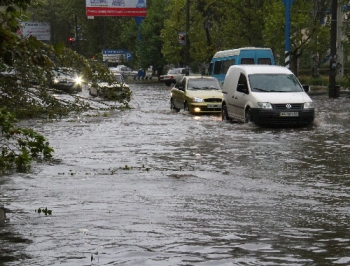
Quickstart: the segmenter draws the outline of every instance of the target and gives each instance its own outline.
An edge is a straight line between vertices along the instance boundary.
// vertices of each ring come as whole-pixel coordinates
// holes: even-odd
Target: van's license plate
[[[221,108],[221,104],[209,104],[208,103],[207,108]]]
[[[299,113],[297,112],[281,112],[280,115],[280,117],[298,117],[299,115]]]

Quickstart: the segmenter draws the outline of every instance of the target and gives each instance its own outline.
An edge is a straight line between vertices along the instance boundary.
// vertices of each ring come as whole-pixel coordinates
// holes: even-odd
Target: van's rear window
[[[269,58],[258,58],[258,64],[269,65],[271,65],[271,59]]]
[[[241,64],[255,64],[254,59],[255,58],[242,58],[241,60]]]

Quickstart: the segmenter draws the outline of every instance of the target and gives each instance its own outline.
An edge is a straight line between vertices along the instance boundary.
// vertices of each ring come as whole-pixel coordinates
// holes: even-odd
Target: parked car
[[[174,84],[179,81],[180,81],[181,78],[186,75],[186,68],[171,68],[173,69],[169,69],[166,75],[160,75],[158,81],[159,79],[159,82],[165,83],[166,86],[171,86],[169,85]]]
[[[73,69],[69,68],[59,68],[52,71],[52,76],[51,87],[55,89],[63,91],[69,93],[79,92],[82,91],[82,81],[83,83],[82,77],[77,74]]]
[[[221,113],[222,91],[219,82],[216,78],[212,77],[204,76],[184,76],[180,81],[176,83],[174,87],[171,89],[170,106],[172,110],[179,111],[183,109],[193,114],[206,113]]]
[[[222,120],[235,120],[241,122],[253,122],[258,125],[279,126],[301,126],[313,124],[314,116],[314,103],[296,77],[289,69],[280,66],[264,65],[235,65],[230,67],[227,73],[223,87]]]
[[[132,76],[132,77],[138,74],[138,71],[136,71],[132,69],[131,68],[124,65],[119,65],[116,67],[111,67],[110,70],[112,73],[117,74],[121,74],[125,77],[128,76]]]
[[[126,97],[129,92],[130,92],[129,85],[125,84],[125,80],[122,74],[114,74],[115,79],[111,82],[112,81],[107,81],[102,79],[98,79],[94,82],[92,82],[88,83],[88,87],[89,93],[90,95],[95,97],[98,96],[106,98],[113,99],[120,96],[122,97]]]

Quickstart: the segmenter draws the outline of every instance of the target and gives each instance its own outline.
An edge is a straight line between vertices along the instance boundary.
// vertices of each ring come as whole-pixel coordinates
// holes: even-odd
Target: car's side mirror
[[[310,86],[308,85],[302,85],[303,88],[305,92],[309,92],[310,88]]]

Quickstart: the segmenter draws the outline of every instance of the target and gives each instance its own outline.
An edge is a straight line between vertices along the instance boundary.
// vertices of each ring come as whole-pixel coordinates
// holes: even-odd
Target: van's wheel
[[[171,99],[170,102],[170,109],[175,111],[177,112],[181,111],[176,107],[175,107],[173,99]]]
[[[225,103],[223,106],[222,104],[222,121],[229,122],[231,120],[228,115],[227,111],[227,107]]]
[[[245,111],[245,118],[244,122],[247,123],[251,122],[252,120],[251,111],[249,107],[247,107]]]

